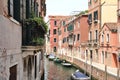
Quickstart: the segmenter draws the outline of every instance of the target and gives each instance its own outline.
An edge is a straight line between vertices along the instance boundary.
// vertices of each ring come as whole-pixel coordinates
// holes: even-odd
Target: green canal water
[[[77,68],[73,67],[65,67],[63,66],[59,63],[54,63],[54,61],[49,61],[48,58],[45,58],[45,65],[44,63],[45,67],[44,66],[45,70],[44,80],[72,80],[70,78],[71,74],[77,70]]]

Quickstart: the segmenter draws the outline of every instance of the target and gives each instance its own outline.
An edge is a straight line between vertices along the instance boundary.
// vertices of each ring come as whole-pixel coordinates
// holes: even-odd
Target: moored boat
[[[48,56],[49,60],[54,60],[55,59],[55,55],[53,54],[51,54]]]
[[[89,79],[91,78],[86,75],[82,73],[78,70],[71,75],[72,80],[91,80]]]
[[[63,66],[70,67],[73,65],[71,63],[67,62],[63,62],[61,63]]]
[[[61,63],[63,61],[61,59],[57,58],[55,58],[54,61],[56,63]]]

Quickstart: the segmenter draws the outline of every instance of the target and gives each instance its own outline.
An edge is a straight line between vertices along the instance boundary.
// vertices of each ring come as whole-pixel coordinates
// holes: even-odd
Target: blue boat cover
[[[85,78],[89,77],[84,74],[78,71],[79,72],[75,72],[74,75],[76,78]]]

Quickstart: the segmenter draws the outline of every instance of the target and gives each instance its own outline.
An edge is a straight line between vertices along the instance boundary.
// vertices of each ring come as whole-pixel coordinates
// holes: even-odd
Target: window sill
[[[13,22],[18,25],[19,25],[21,24],[12,17],[8,18]]]

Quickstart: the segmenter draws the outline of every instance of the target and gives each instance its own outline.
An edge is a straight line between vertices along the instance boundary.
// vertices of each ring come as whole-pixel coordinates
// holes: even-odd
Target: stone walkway
[[[106,67],[107,69],[107,73],[111,74],[112,75],[117,76],[117,68],[113,68],[108,66]],[[92,62],[92,66],[93,66],[103,71],[105,71],[105,65],[100,63]],[[76,59],[77,59],[85,63],[86,61],[82,59],[76,57]],[[87,61],[87,64],[90,64],[90,61]]]

